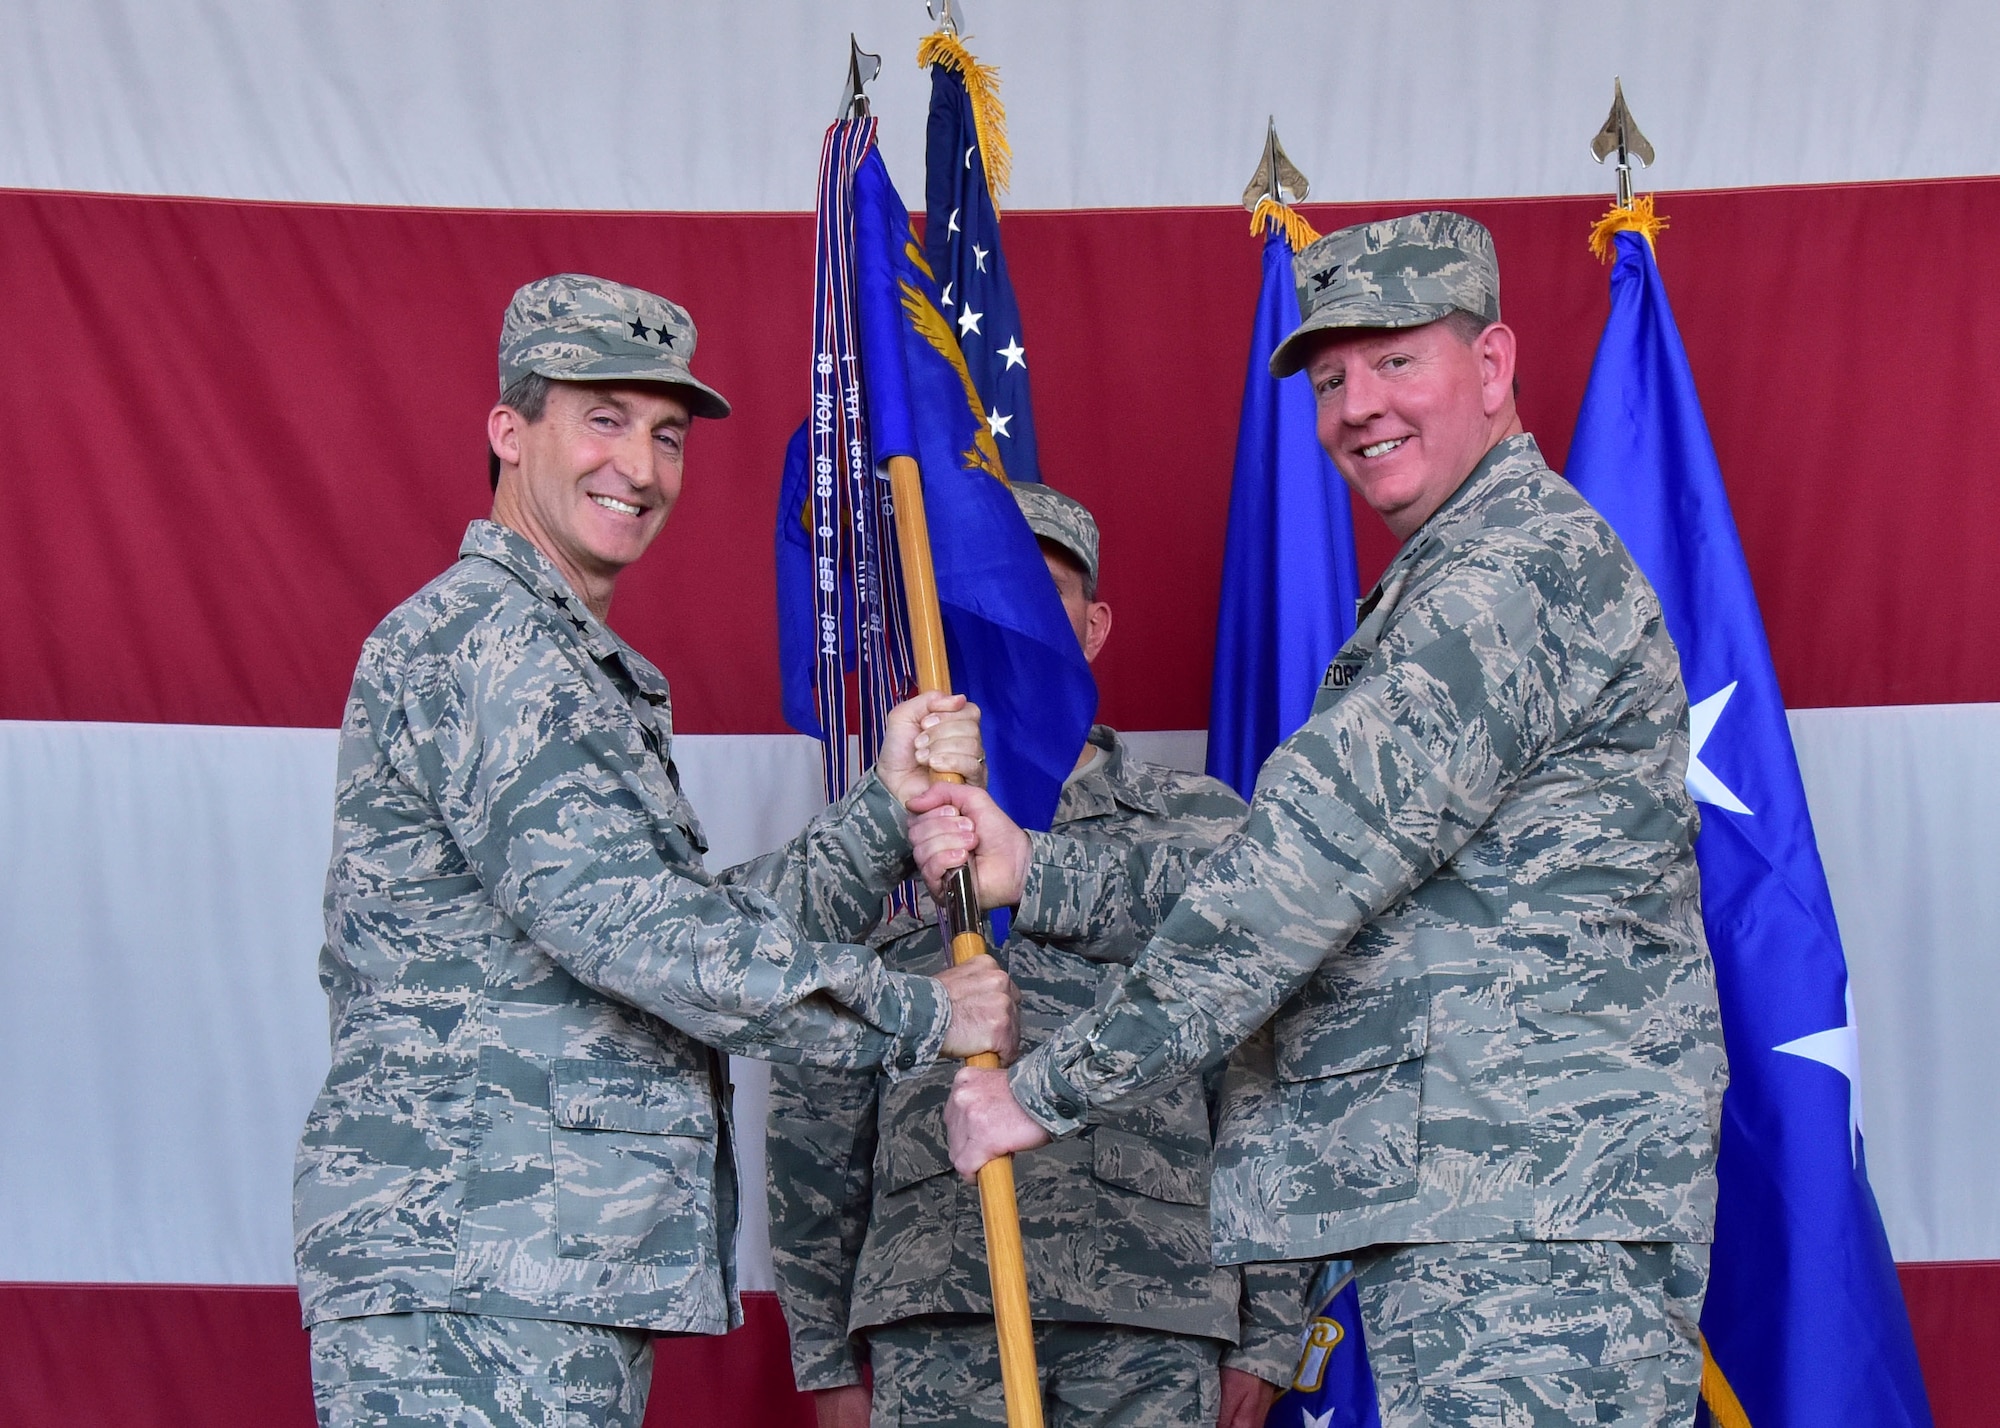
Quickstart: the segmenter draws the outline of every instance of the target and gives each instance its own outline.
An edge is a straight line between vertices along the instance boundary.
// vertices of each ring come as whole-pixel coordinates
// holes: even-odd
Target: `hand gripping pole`
[[[978,1174],[1007,1417],[1008,1428],[1043,1428],[1043,1415],[1011,1156],[991,1160]],[[919,468],[914,458],[898,456],[888,460],[908,612],[919,686],[925,692],[949,692],[951,686]],[[944,905],[954,964],[962,963],[987,951],[971,868],[967,865],[954,870]],[[998,1056],[987,1053],[969,1058],[968,1066],[998,1069]],[[953,782],[963,781],[948,773],[939,776]]]

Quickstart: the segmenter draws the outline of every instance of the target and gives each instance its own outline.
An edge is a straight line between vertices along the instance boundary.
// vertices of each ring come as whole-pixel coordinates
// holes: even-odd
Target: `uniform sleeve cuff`
[[[796,1388],[801,1392],[815,1392],[862,1384],[861,1367],[848,1340],[826,1341],[793,1337],[791,1353]]]
[[[1307,1303],[1312,1279],[1319,1266],[1317,1261],[1283,1261],[1245,1264],[1241,1270],[1240,1342],[1224,1353],[1221,1364],[1283,1387],[1294,1377],[1301,1350],[1301,1337],[1311,1312]]]
[[[1075,1133],[1085,1124],[1082,1118],[1087,1108],[1085,1101],[1055,1068],[1046,1043],[1017,1061],[1009,1073],[1009,1086],[1017,1102],[1026,1113],[1054,1137],[1059,1138]]]
[[[1286,1339],[1281,1336],[1258,1334],[1255,1342],[1224,1350],[1219,1366],[1249,1374],[1282,1389],[1290,1386],[1298,1368],[1299,1343],[1296,1337]]]
[[[934,977],[884,971],[884,976],[902,1004],[902,1015],[898,1029],[890,1034],[882,1059],[882,1069],[891,1081],[900,1081],[928,1070],[939,1057],[951,1014],[950,1000],[943,983]]]
[[[1084,934],[1088,910],[1094,901],[1089,854],[1077,840],[1058,834],[1029,832],[1030,855],[1021,901],[1014,913],[1014,928],[1039,939],[1076,939]]]

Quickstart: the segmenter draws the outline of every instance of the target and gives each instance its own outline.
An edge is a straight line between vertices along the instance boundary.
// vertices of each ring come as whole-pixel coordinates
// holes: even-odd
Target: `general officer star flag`
[[[874,119],[844,121],[829,130],[822,161],[812,418],[794,440],[781,493],[777,537],[781,658],[787,721],[826,741],[830,797],[843,787],[847,670],[859,673],[865,759],[873,759],[882,711],[913,688],[886,462],[893,456],[915,457],[921,471],[947,649],[955,684],[982,709],[991,794],[1021,826],[1046,829],[1095,715],[1096,687],[1033,534],[1008,489],[1006,471],[905,210],[875,145]]]
[[[1306,721],[1330,661],[1355,628],[1358,575],[1348,489],[1317,438],[1315,398],[1306,374],[1274,379],[1268,365],[1272,352],[1301,322],[1288,225],[1271,217],[1263,243],[1262,281],[1254,322],[1237,438],[1212,683],[1206,770],[1249,799],[1265,758]]]
[[[1765,633],[1712,444],[1648,239],[1631,230],[1617,234],[1611,308],[1570,448],[1568,477],[1611,523],[1659,594],[1692,706],[1688,790],[1703,807],[1698,849],[1706,930],[1715,964],[1731,1079],[1722,1107],[1719,1200],[1711,1275],[1701,1325],[1705,1346],[1703,1397],[1713,1420],[1727,1428],[1818,1428],[1838,1424],[1925,1428],[1932,1422],[1890,1250],[1866,1172],[1854,1006],[1842,949]]]
[[[999,219],[993,195],[1004,155],[1005,141],[993,69],[977,63],[954,34],[941,33],[925,38],[918,59],[931,65],[932,93],[927,132],[925,252],[939,287],[939,307],[951,320],[969,372],[1011,481],[1041,481],[1023,327],[1001,244]],[[979,90],[977,107],[968,82]]]

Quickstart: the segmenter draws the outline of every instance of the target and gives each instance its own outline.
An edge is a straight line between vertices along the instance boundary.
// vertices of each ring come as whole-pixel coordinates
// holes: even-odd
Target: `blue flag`
[[[968,370],[1011,481],[1041,481],[1022,325],[1000,242],[999,224],[964,76],[948,62],[931,64],[932,94],[927,133],[926,248],[929,265],[939,284],[938,305],[952,322]]]
[[[904,208],[879,157],[872,119],[846,121],[830,130],[822,170],[820,291],[816,300],[813,415],[790,444],[776,533],[784,704],[787,722],[826,741],[829,771],[844,762],[848,672],[859,671],[864,720],[864,759],[874,755],[866,726],[870,663],[887,673],[878,682],[890,699],[909,693],[908,639],[886,471],[891,456],[913,456],[921,472],[946,645],[955,683],[982,711],[991,793],[1025,827],[1046,828],[1094,717],[1097,690],[1036,540],[1007,487],[1005,470]]]
[[[1264,239],[1262,282],[1254,323],[1237,440],[1213,672],[1206,770],[1249,798],[1264,760],[1308,717],[1328,664],[1353,630],[1359,583],[1348,489],[1317,439],[1315,400],[1307,375],[1273,378],[1267,366],[1272,351],[1301,321],[1291,246],[1280,226],[1274,224]]]
[[[1659,594],[1692,704],[1688,789],[1703,808],[1698,850],[1706,931],[1716,967],[1731,1079],[1723,1104],[1716,1239],[1701,1326],[1705,1342],[1704,1395],[1714,1422],[1762,1428],[1929,1425],[1932,1421],[1891,1253],[1866,1173],[1855,1022],[1844,956],[1757,602],[1684,351],[1648,241],[1628,231],[1617,235],[1611,306],[1571,446],[1568,476],[1617,531]]]
[[[1357,1288],[1350,1275],[1343,1273],[1334,1279],[1330,1292],[1323,1282],[1314,1285],[1314,1301],[1324,1303],[1303,1337],[1299,1364],[1291,1384],[1275,1399],[1265,1419],[1265,1428],[1381,1428],[1377,1394],[1365,1347]],[[1346,1261],[1335,1261],[1329,1268],[1346,1266]]]

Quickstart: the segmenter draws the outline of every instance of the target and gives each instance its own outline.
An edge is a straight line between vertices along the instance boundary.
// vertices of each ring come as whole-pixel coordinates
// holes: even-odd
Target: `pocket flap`
[[[884,1093],[881,1120],[883,1164],[880,1170],[880,1190],[892,1194],[951,1170],[942,1111],[950,1093],[955,1066],[946,1065],[889,1086]]]
[[[1279,1016],[1275,1028],[1275,1075],[1281,1081],[1307,1081],[1395,1064],[1425,1055],[1428,1040],[1429,996],[1424,982],[1414,982],[1386,989],[1338,996],[1337,1000],[1315,1000]]]
[[[551,1075],[553,1116],[557,1126],[575,1129],[617,1131],[714,1139],[717,1133],[716,1111],[706,1078],[618,1061],[564,1059],[555,1061]]]
[[[1101,1180],[1160,1201],[1197,1206],[1208,1204],[1211,1168],[1207,1158],[1177,1153],[1149,1139],[1108,1126],[1099,1126],[1092,1132],[1095,1175]]]

